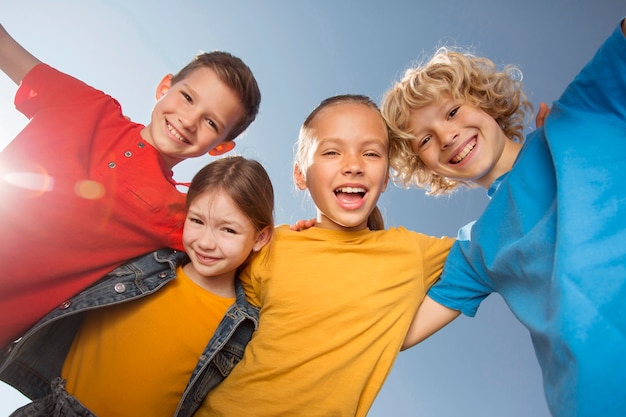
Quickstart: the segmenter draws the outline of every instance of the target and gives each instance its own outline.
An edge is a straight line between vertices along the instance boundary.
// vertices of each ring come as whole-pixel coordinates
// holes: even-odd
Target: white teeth
[[[473,150],[476,145],[475,141],[474,143],[469,144],[457,155],[453,158],[451,162],[455,164],[459,163]]]
[[[183,137],[169,124],[167,124],[167,127],[170,132],[176,138],[180,141],[183,142],[188,143],[188,141]]]
[[[360,188],[354,187],[341,187],[337,189],[336,188],[335,192],[348,193],[365,193],[366,191],[365,189],[358,187]]]

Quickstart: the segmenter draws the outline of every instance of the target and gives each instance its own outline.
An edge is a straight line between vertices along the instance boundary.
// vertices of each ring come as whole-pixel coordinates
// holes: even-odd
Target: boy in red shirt
[[[0,26],[0,69],[19,86],[15,99],[16,108],[30,119],[29,123],[0,154],[0,251],[5,259],[0,283],[0,347],[16,338],[46,313],[127,260],[162,247],[182,248],[181,237],[185,211],[185,195],[177,190],[172,175],[172,167],[185,159],[210,153],[217,156],[234,148],[234,139],[246,129],[258,113],[261,98],[259,89],[251,70],[238,58],[224,52],[203,53],[197,56],[176,75],[166,75],[156,88],[157,102],[153,109],[150,123],[145,126],[127,120],[115,99],[41,62],[22,47]]]

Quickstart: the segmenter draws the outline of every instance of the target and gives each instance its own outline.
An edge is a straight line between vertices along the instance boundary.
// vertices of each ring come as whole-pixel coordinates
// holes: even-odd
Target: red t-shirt
[[[185,195],[177,190],[170,171],[165,165],[158,151],[140,137],[143,126],[126,120],[117,101],[85,84],[44,64],[39,64],[24,77],[15,97],[15,106],[30,119],[29,123],[0,154],[0,255],[3,260],[0,278],[0,346],[19,336],[46,313],[129,259],[163,247],[182,249],[182,229],[184,214]]]

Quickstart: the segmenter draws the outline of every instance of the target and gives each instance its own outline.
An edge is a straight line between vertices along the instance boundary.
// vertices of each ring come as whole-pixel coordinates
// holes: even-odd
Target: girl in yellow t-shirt
[[[294,174],[297,187],[302,190],[308,189],[317,209],[317,221],[314,227],[298,232],[281,225],[276,229],[271,243],[244,270],[240,276],[250,302],[260,307],[259,328],[247,347],[242,360],[224,382],[208,394],[196,416],[305,416],[310,417],[365,416],[392,366],[425,292],[439,276],[453,239],[427,236],[401,228],[383,229],[383,221],[375,205],[388,183],[389,145],[387,128],[376,105],[365,96],[347,95],[326,99],[309,115],[300,131]]]

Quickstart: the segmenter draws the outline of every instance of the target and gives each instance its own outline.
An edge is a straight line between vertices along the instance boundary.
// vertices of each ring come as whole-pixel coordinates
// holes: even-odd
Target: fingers
[[[294,224],[290,226],[290,229],[294,231],[301,231],[309,228],[314,226],[316,223],[316,219],[310,219],[306,220],[300,220],[298,221]]]
[[[539,109],[535,119],[537,128],[541,127],[544,125],[546,117],[550,114],[550,109],[546,103],[542,102],[541,102],[539,106]]]

